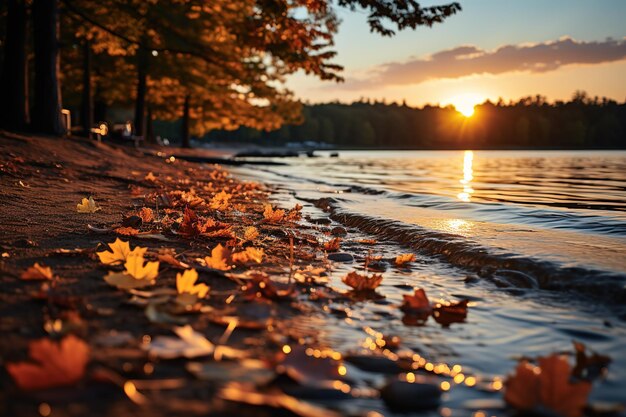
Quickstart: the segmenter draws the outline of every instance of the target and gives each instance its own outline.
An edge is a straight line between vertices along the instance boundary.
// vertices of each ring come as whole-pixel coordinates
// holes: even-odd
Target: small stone
[[[412,383],[399,380],[395,380],[390,382],[381,389],[381,396],[385,403],[391,410],[400,411],[406,411],[432,409],[439,407],[440,402],[441,392],[438,386],[425,382],[416,382]]]
[[[396,374],[402,371],[396,362],[382,355],[362,355],[356,354],[354,355],[347,355],[344,360],[354,365],[363,371],[384,374]]]
[[[334,236],[346,236],[348,232],[347,231],[346,229],[340,226],[336,226],[331,230],[331,234]]]
[[[332,261],[341,262],[353,262],[354,258],[351,254],[339,252],[337,253],[332,253],[328,254],[328,259]]]
[[[142,225],[143,221],[141,217],[134,215],[133,216],[125,217],[122,222],[122,226],[125,227],[139,228]]]

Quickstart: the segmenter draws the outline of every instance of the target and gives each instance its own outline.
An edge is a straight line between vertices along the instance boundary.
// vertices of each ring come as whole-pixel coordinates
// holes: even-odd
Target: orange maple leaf
[[[566,357],[556,354],[545,357],[538,358],[538,366],[534,366],[526,361],[521,362],[516,369],[516,373],[507,379],[504,398],[507,403],[520,410],[530,410],[538,406],[543,406],[564,417],[580,417],[592,387],[590,383],[586,381],[571,382],[571,367]]]
[[[283,221],[285,217],[285,211],[281,209],[276,209],[274,210],[271,205],[267,204],[266,206],[265,204],[263,215],[265,220],[272,223],[277,223]]]
[[[230,201],[233,196],[224,190],[214,196],[209,203],[209,208],[216,210],[224,211],[228,209],[230,204]]]
[[[402,311],[407,313],[420,314],[430,314],[432,308],[424,290],[420,288],[415,290],[413,295],[403,295],[403,302],[401,307]]]
[[[342,239],[338,237],[334,238],[329,241],[323,243],[323,249],[328,252],[333,252],[339,250]]]
[[[21,274],[20,278],[24,280],[51,280],[53,277],[53,273],[51,268],[46,266],[36,263],[25,271]]]
[[[152,209],[147,207],[143,207],[138,213],[138,215],[142,220],[144,223],[148,223],[153,221],[154,219],[154,214]]]
[[[244,251],[233,253],[231,257],[232,261],[236,263],[243,263],[252,262],[261,263],[264,255],[264,250],[260,248],[247,247]]]
[[[371,276],[358,274],[356,271],[352,271],[342,278],[342,282],[347,285],[351,287],[356,291],[372,291],[378,287],[382,281],[383,277],[382,274],[374,274]]]
[[[47,338],[31,341],[29,345],[29,356],[34,362],[8,363],[5,368],[22,390],[35,390],[76,384],[83,377],[89,358],[89,346],[82,340],[70,334],[58,343]]]
[[[416,258],[414,254],[400,254],[402,255],[398,255],[395,259],[395,265],[397,266],[401,266],[407,263],[413,262]]]

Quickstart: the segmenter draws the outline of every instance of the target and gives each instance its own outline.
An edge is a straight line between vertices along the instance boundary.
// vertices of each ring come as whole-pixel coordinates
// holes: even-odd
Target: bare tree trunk
[[[4,59],[0,76],[0,125],[10,130],[22,130],[27,126],[28,122],[27,66],[26,47],[27,11],[25,0],[8,0],[7,28],[4,51]]]
[[[146,121],[146,135],[145,139],[146,143],[156,143],[156,140],[153,129],[153,119],[152,110],[150,106],[148,104],[147,108]]]
[[[136,136],[143,136],[145,132],[145,113],[147,89],[148,54],[147,50],[140,47],[137,53],[137,88],[135,104],[134,131]]]
[[[182,130],[181,134],[182,138],[182,148],[191,148],[189,129],[189,116],[190,96],[188,93],[185,98],[183,110],[182,125]]]
[[[34,103],[34,108],[32,116],[32,126],[38,132],[55,135],[62,135],[65,129],[61,116],[61,94],[58,76],[59,70],[58,21],[58,9],[57,0],[34,0],[32,9],[33,21],[35,62]]]
[[[89,41],[85,39],[83,46],[83,85],[81,103],[81,118],[83,133],[85,136],[89,136],[90,131],[94,124],[93,100],[91,85],[91,78],[92,64],[91,49]]]

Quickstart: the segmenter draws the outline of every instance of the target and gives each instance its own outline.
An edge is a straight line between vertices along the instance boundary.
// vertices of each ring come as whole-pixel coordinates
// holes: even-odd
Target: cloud
[[[484,50],[472,45],[466,45],[438,52],[426,58],[414,59],[400,63],[388,63],[372,69],[366,79],[348,79],[345,84],[337,87],[350,90],[398,85],[417,84],[434,79],[451,79],[478,74],[490,74],[494,75],[513,72],[543,73],[556,70],[562,66],[576,64],[598,64],[626,59],[626,38],[621,40],[608,39],[601,42],[591,42],[577,41],[567,36],[556,41],[533,44],[505,45],[491,51]]]

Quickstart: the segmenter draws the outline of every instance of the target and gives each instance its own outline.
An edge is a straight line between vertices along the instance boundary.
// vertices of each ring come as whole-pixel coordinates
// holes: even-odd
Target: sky
[[[550,101],[569,99],[575,90],[585,90],[592,96],[608,97],[623,102],[626,98],[626,0],[460,0],[462,11],[438,25],[399,32],[392,39],[370,33],[365,12],[338,9],[342,23],[335,40],[336,62],[344,67],[345,82],[338,84],[299,74],[292,76],[286,85],[302,100],[314,103],[338,100],[346,103],[364,97],[379,100],[406,102],[414,107],[429,104],[453,104],[461,101],[508,100],[538,94],[546,96]],[[450,0],[421,1],[422,6],[446,3]]]

